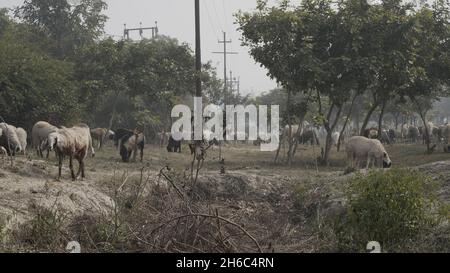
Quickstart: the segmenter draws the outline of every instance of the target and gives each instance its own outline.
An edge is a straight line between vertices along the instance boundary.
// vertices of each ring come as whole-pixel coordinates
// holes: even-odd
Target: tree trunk
[[[398,123],[399,115],[401,114],[398,113],[394,115],[395,121],[395,130],[398,130]]]
[[[325,152],[324,150],[322,161],[323,165],[328,166],[329,166],[329,157],[332,145],[332,134],[336,127],[340,118],[342,110],[342,106],[339,107],[335,117],[335,119],[331,127],[329,122],[333,108],[333,106],[332,106],[328,115],[327,119],[324,123],[324,126],[327,132],[325,147]]]
[[[288,89],[287,104],[287,114],[289,130],[288,138],[288,143],[289,147],[287,157],[288,162],[288,166],[291,166],[292,162],[292,150],[293,146],[292,129],[291,110],[291,106],[290,108],[291,102],[291,91],[292,90]]]
[[[364,132],[369,122],[372,115],[375,110],[379,105],[379,104],[377,101],[369,110],[365,118],[362,126],[360,130],[360,135],[364,135]]]
[[[300,134],[302,131],[303,130],[304,116],[300,119],[300,121],[299,126],[297,131],[295,135],[296,137],[294,141],[294,145],[292,155],[293,158],[295,156],[298,145],[298,141],[299,141]]]
[[[352,100],[349,110],[347,114],[346,119],[344,123],[343,127],[340,133],[337,145],[337,150],[339,153],[343,136],[345,132],[348,122],[353,110],[354,103],[356,99],[358,96],[356,93]]]
[[[116,115],[116,110],[119,97],[121,93],[120,91],[117,91],[115,95],[115,97],[112,112],[111,116],[108,123],[107,134],[106,133],[101,142],[104,143],[105,139],[108,134],[108,133],[111,129],[113,125],[114,120]],[[118,147],[119,149],[121,148],[119,147]]]
[[[382,132],[383,118],[385,110],[386,105],[386,101],[383,101],[381,105],[381,109],[378,122],[378,138],[381,142],[382,138]]]
[[[424,125],[423,127],[425,132],[425,140],[427,147],[427,151],[428,153],[432,153],[433,152],[435,147],[431,147],[430,134],[429,129],[427,125],[426,117],[427,111],[424,111],[420,105],[420,103],[413,97],[412,96],[412,101],[416,104],[418,112],[421,118]]]

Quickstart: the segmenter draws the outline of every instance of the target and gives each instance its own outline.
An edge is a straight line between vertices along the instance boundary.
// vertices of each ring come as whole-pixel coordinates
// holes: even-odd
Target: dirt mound
[[[4,166],[0,171],[0,225],[10,229],[25,221],[29,218],[29,206],[34,204],[44,207],[50,208],[55,206],[69,213],[77,214],[89,211],[96,213],[105,213],[112,204],[112,200],[105,194],[95,188],[94,177],[90,180],[72,182],[71,180],[63,179],[57,182],[55,178],[57,168],[48,162],[35,160],[31,161],[21,158],[16,160],[14,166]]]

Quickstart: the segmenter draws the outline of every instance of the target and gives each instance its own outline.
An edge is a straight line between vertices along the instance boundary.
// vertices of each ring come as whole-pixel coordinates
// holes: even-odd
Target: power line
[[[229,28],[229,25],[227,23],[227,14],[229,14],[225,4],[225,0],[222,0],[222,3],[224,16],[226,31],[228,31],[230,34],[231,32]]]
[[[215,24],[214,24],[209,11],[208,4],[207,6],[206,1],[202,1],[203,4],[206,10],[211,29],[216,37],[216,39],[219,39],[217,34],[216,32],[218,28],[216,28]]]
[[[214,11],[216,15],[217,20],[218,18],[217,22],[218,21],[222,31],[225,31],[225,29],[222,24],[222,20],[219,20],[220,17],[218,12],[217,11],[215,0],[212,0]]]

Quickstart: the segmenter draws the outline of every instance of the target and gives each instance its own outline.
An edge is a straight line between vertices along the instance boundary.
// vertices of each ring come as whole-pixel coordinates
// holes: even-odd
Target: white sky
[[[234,22],[233,14],[239,10],[250,11],[256,7],[256,0],[201,0],[202,62],[212,61],[213,66],[217,67],[218,76],[223,79],[223,55],[211,53],[215,51],[223,51],[223,44],[219,44],[218,39],[223,40],[222,30],[227,32],[227,39],[231,39],[232,43],[228,45],[230,50],[238,52],[238,55],[229,55],[227,59],[228,64],[227,73],[232,69],[234,77],[240,77],[241,94],[258,94],[276,87],[276,83],[266,76],[266,71],[257,64],[248,53],[248,49],[240,46],[240,35]],[[188,42],[194,50],[194,0],[106,0],[108,7],[106,14],[109,18],[105,28],[106,33],[117,38],[123,35],[124,23],[129,28],[139,27],[140,21],[144,26],[154,26],[154,22],[158,20],[159,33],[176,38],[181,42]],[[21,4],[23,0],[0,0],[0,7],[13,7]],[[137,39],[139,35],[130,36]],[[271,0],[272,4],[277,0]]]

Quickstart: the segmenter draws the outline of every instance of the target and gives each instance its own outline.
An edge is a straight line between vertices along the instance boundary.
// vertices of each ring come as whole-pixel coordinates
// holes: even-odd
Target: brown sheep
[[[92,139],[97,141],[98,145],[98,149],[100,150],[105,142],[109,139],[112,139],[114,136],[114,132],[105,128],[94,128],[96,129],[91,129],[91,135]]]
[[[81,177],[85,179],[85,171],[84,160],[86,157],[90,148],[93,157],[96,154],[92,145],[92,140],[89,127],[83,123],[70,128],[63,127],[55,132],[48,134],[47,143],[51,150],[55,150],[58,158],[58,164],[59,168],[58,177],[58,181],[61,177],[62,163],[65,155],[69,157],[69,167],[71,172],[72,180],[76,180],[81,172]],[[77,175],[75,176],[73,168],[73,157],[79,162],[79,169]]]

